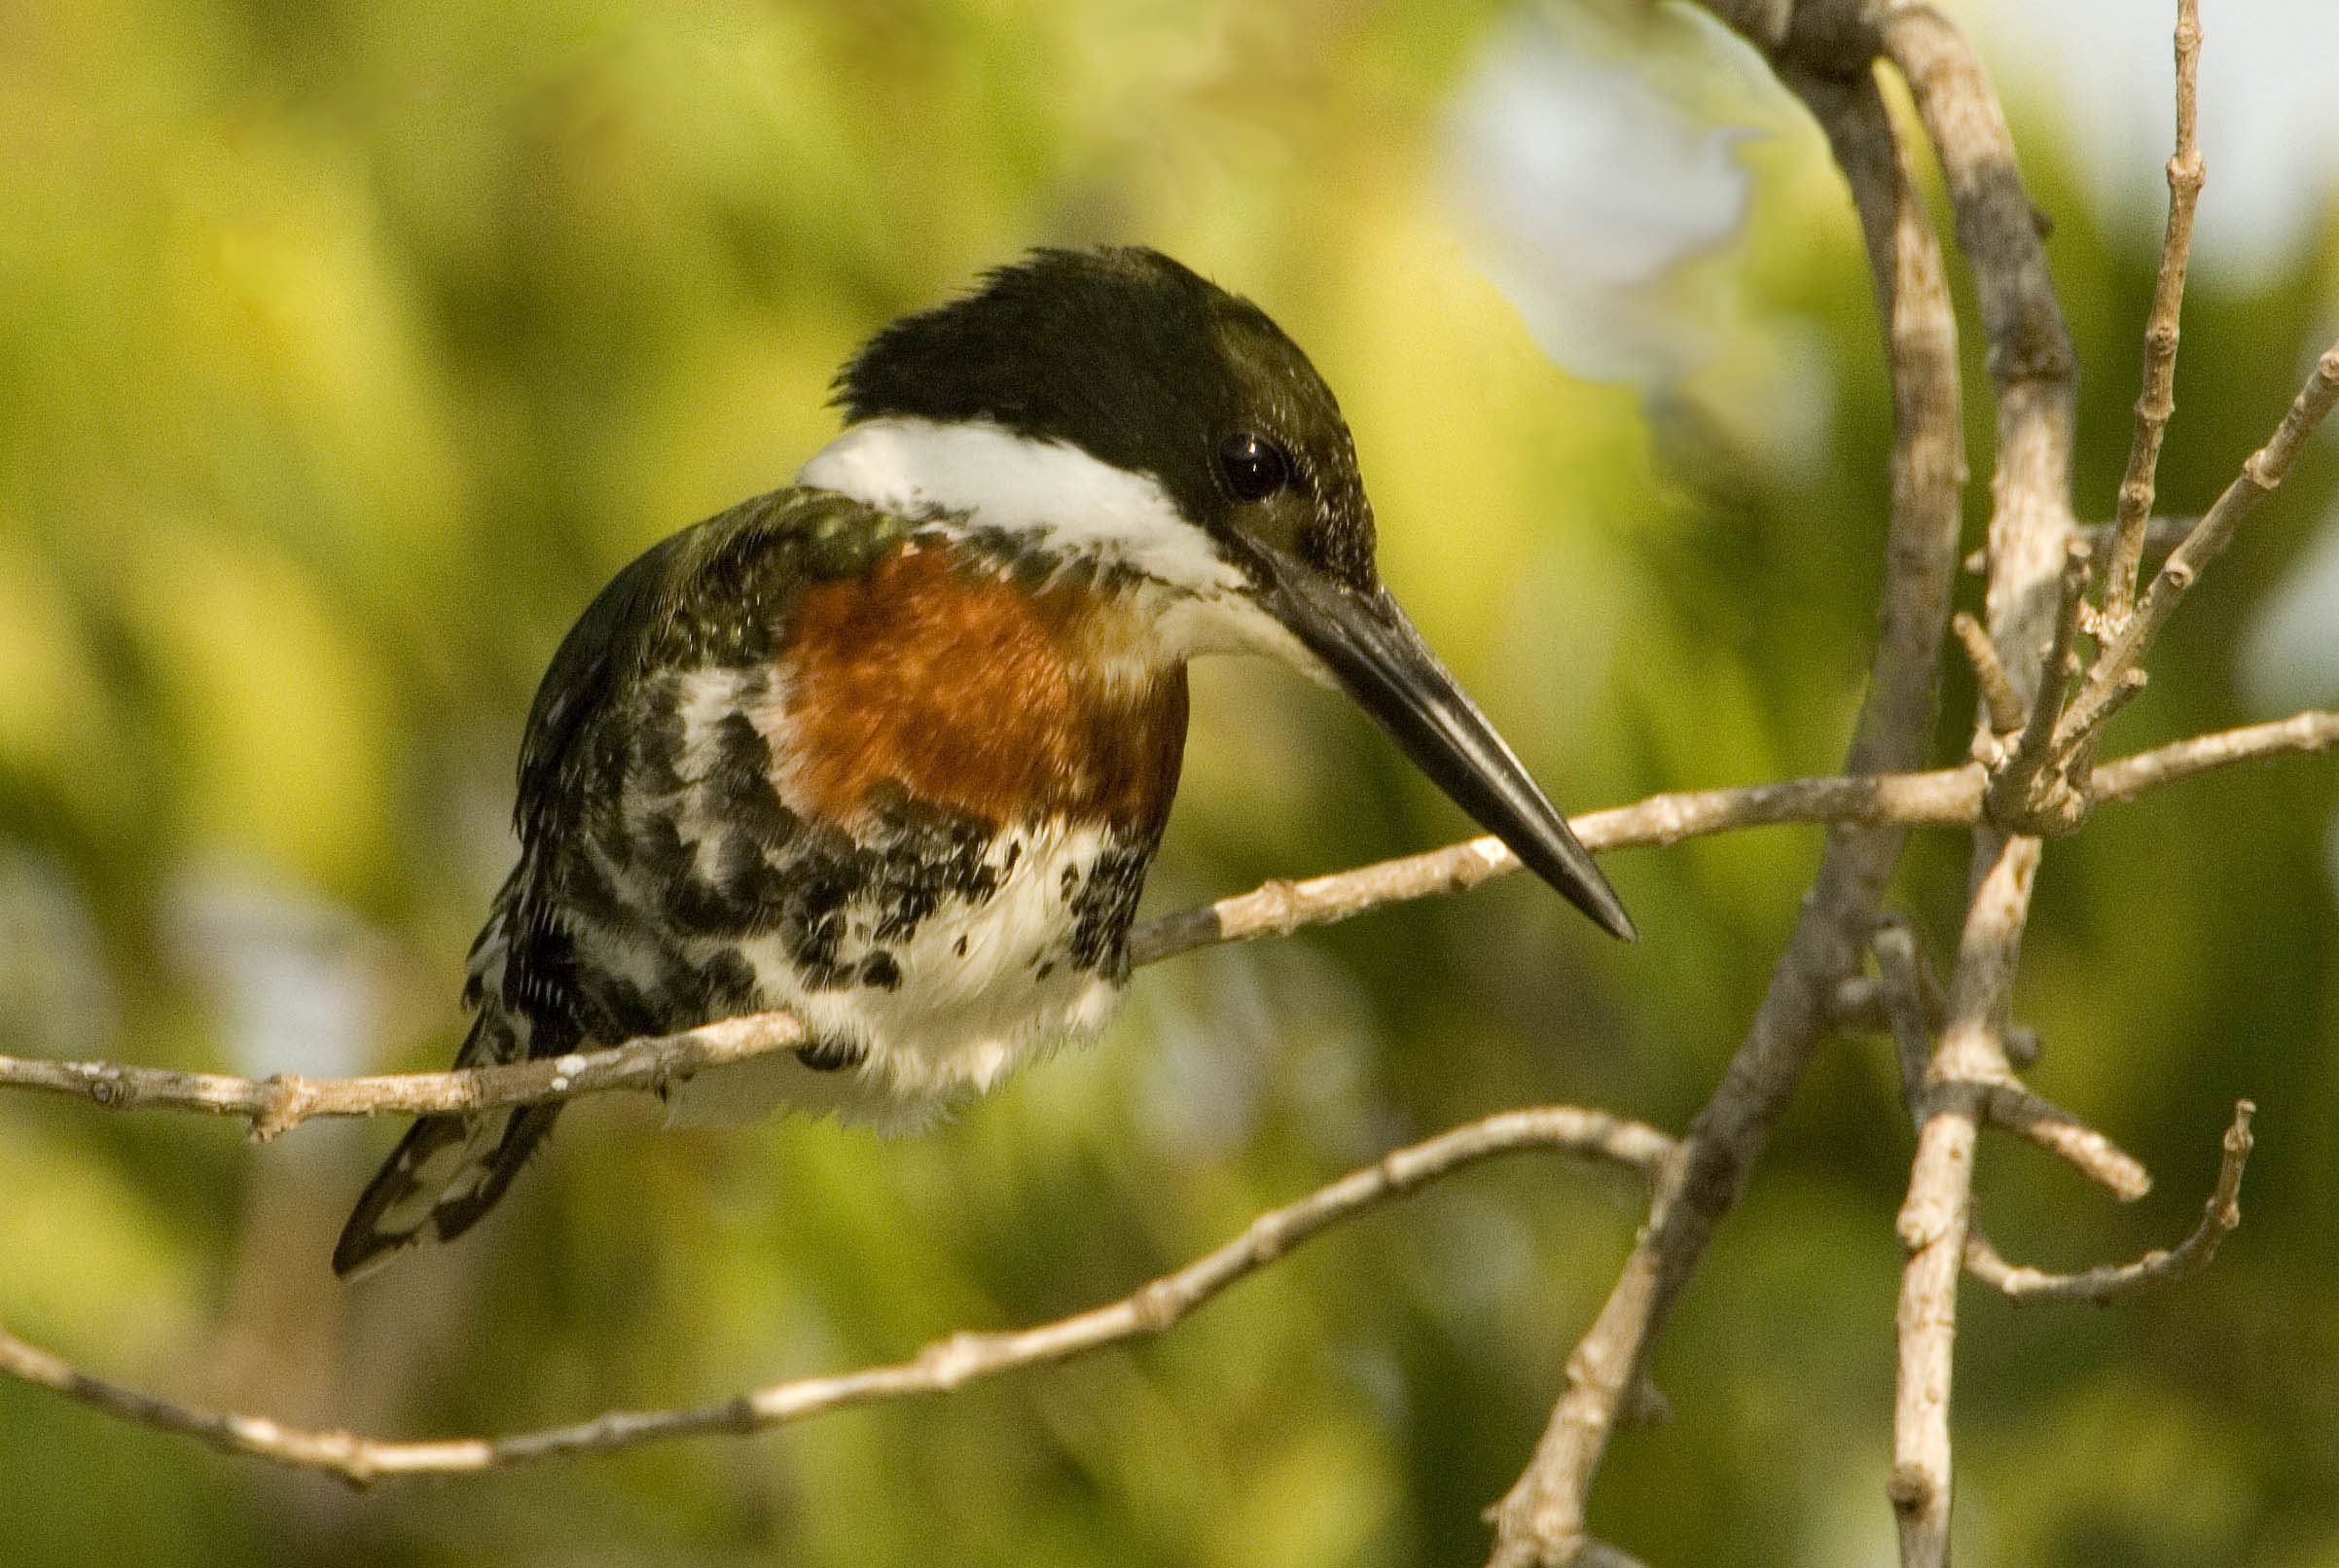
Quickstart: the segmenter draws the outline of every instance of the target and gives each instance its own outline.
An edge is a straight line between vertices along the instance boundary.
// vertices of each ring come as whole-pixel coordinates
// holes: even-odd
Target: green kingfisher
[[[1124,996],[1133,913],[1179,776],[1188,707],[1186,661],[1205,653],[1264,653],[1346,693],[1458,804],[1605,930],[1632,938],[1628,913],[1568,827],[1378,580],[1373,515],[1336,399],[1300,349],[1259,309],[1156,251],[1037,251],[954,302],[893,322],[851,358],[835,384],[846,428],[784,487],[666,538],[615,576],[563,640],[534,699],[521,755],[515,818],[522,852],[469,955],[462,1067],[567,1054],[765,1010],[800,1018],[808,1044],[697,1075],[669,1091],[679,1120],[741,1120],[784,1106],[910,1130],[1057,1045],[1099,1031]],[[466,1230],[495,1204],[559,1114],[549,1104],[419,1118],[362,1195],[333,1256],[343,1276]]]

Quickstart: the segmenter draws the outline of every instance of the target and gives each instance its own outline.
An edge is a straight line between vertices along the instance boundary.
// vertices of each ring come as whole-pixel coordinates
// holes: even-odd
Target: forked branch
[[[2060,752],[2092,738],[2121,700],[2120,691],[2201,571],[2223,551],[2239,524],[2258,501],[2278,487],[2306,440],[2339,402],[2339,341],[2323,352],[2268,442],[2245,461],[2239,474],[2155,575],[2141,604],[2096,661],[2057,730],[2056,746]]]
[[[2079,1302],[2101,1304],[2188,1276],[2210,1264],[2224,1237],[2240,1224],[2239,1191],[2252,1141],[2253,1103],[2238,1101],[2233,1122],[2223,1137],[2220,1173],[2196,1229],[2172,1249],[2155,1249],[2130,1264],[2102,1266],[2076,1273],[2055,1274],[2006,1262],[1978,1232],[1968,1237],[1965,1261],[1967,1270],[2019,1305]]]

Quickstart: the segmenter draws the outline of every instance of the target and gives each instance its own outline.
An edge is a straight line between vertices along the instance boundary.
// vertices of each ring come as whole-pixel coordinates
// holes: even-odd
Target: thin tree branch
[[[271,1137],[312,1118],[425,1114],[551,1101],[614,1090],[651,1090],[696,1072],[795,1045],[802,1031],[786,1014],[746,1015],[666,1037],[644,1037],[611,1049],[516,1064],[436,1072],[327,1079],[286,1075],[258,1079],[97,1061],[65,1061],[0,1055],[0,1088],[60,1093],[113,1110],[164,1109],[244,1118],[258,1137]],[[1969,827],[1980,820],[1986,775],[1971,766],[1922,773],[1817,777],[1772,784],[1665,795],[1574,818],[1577,836],[1594,851],[1652,845],[1769,825],[1832,824],[1894,830],[1915,826]],[[1153,964],[1204,946],[1282,935],[1406,900],[1461,890],[1520,869],[1499,840],[1486,837],[1303,881],[1271,881],[1258,889],[1150,922],[1132,934],[1133,964]],[[2123,802],[2212,768],[2286,754],[2322,752],[2339,743],[2339,712],[2306,711],[2279,721],[2191,738],[2107,764],[2095,776],[2093,794],[2100,802]],[[1821,1009],[1825,1027],[1887,1027],[1887,1017],[1867,980],[1847,974]]]
[[[1872,942],[1879,968],[1883,1000],[1893,1040],[1903,1097],[1914,1124],[1922,1126],[1923,1090],[1932,1051],[1932,1017],[1925,1005],[1924,968],[1913,929],[1905,918],[1892,913],[1880,920]]]
[[[1785,823],[1854,823],[1877,826],[1966,825],[1973,821],[1983,781],[1979,769],[1858,776],[1833,775],[1759,785],[1656,795],[1630,805],[1593,812],[1571,819],[1571,827],[1586,847],[1597,853],[1630,847],[1664,846],[1720,832]],[[1308,880],[1268,882],[1257,889],[1149,923],[1132,934],[1132,964],[1146,964],[1204,945],[1292,932],[1304,926],[1342,920],[1388,903],[1464,890],[1520,869],[1517,859],[1494,837],[1482,838]]]
[[[1901,998],[1894,994],[1895,978],[1889,970],[1877,976],[1853,976],[1838,984],[1832,1006],[1835,1026],[1843,1031],[1893,1034],[1905,1026],[1899,1015]],[[1915,946],[1915,933],[1903,915],[1888,913],[1879,919],[1878,933],[1896,927],[1908,933],[1908,950],[1915,968],[1916,1026],[1921,1035],[1937,1027],[1946,1015],[1947,1000],[1929,967]]]
[[[1965,1269],[2020,1305],[2081,1302],[2100,1304],[2188,1276],[2210,1264],[2222,1241],[2240,1223],[2238,1196],[2252,1139],[2253,1103],[2244,1100],[2237,1103],[2234,1120],[2223,1138],[2220,1173],[2197,1229],[2173,1249],[2154,1249],[2129,1265],[2105,1265],[2076,1273],[2057,1274],[2008,1263],[1978,1232],[1967,1237]]]
[[[1716,1227],[1732,1207],[1817,1042],[1829,1031],[1836,986],[1854,975],[1904,836],[1899,828],[1839,825],[1830,834],[1817,875],[1749,1030],[1662,1184],[1650,1225],[1568,1362],[1567,1382],[1527,1470],[1489,1515],[1496,1528],[1493,1568],[1575,1562],[1586,1546],[1586,1495],[1629,1395],[1642,1378],[1650,1349]],[[1851,7],[1835,8],[1843,28],[1787,26],[1785,7],[1749,0],[1708,0],[1709,8],[1766,51],[1782,80],[1810,105],[1847,176],[1864,234],[1886,334],[1894,398],[1892,490],[1878,648],[1847,770],[1854,775],[1899,772],[1920,765],[1931,729],[1940,647],[1954,585],[1963,466],[1955,326],[1941,257],[1869,62],[1875,50]]]
[[[1703,837],[1765,826],[1824,823],[1885,828],[1929,826],[1970,828],[1979,822],[1985,776],[1977,766],[1914,773],[1817,776],[1769,784],[1664,794],[1571,818],[1571,829],[1591,852],[1670,845]],[[1142,967],[1205,946],[1291,934],[1308,926],[1344,920],[1391,903],[1464,891],[1522,868],[1499,839],[1486,837],[1310,879],[1269,881],[1256,889],[1148,922],[1131,934],[1132,963]],[[2284,719],[2194,736],[2098,766],[2089,792],[2096,802],[2127,802],[2155,788],[2236,764],[2293,754],[2320,754],[2339,744],[2339,711],[2306,710]]]
[[[2141,1163],[2117,1148],[2109,1139],[2010,1077],[1983,1087],[1980,1113],[1989,1122],[2060,1156],[2123,1201],[2134,1201],[2148,1193],[2151,1179]],[[1882,995],[1895,1046],[1904,1100],[1921,1132],[1924,1125],[1933,1050],[1927,1010],[1923,957],[1907,920],[1889,914],[1880,921],[1872,944],[1880,973]]]
[[[1836,1003],[1838,1026],[1849,1030],[1862,1026],[1893,1036],[1902,1078],[1903,1098],[1914,1120],[1922,1122],[1919,1096],[1931,1048],[1931,1034],[1947,1020],[1949,1000],[1905,917],[1889,913],[1879,923],[1877,954],[1881,973],[1878,979],[1859,978],[1839,987]],[[2037,1061],[2041,1047],[2034,1030],[2011,1026],[2002,1042],[2009,1056],[2017,1065],[2028,1066]],[[1887,942],[1886,936],[1896,928],[1903,934]],[[1914,1008],[1909,1004],[1912,983],[1914,988]]]
[[[1896,1229],[1908,1255],[1895,1321],[1898,1353],[1894,1428],[1894,1462],[1887,1490],[1898,1516],[1903,1568],[1947,1568],[1952,1470],[1948,1417],[1958,1277],[1969,1224],[1974,1150],[1994,1085],[2012,1076],[1998,1040],[2040,845],[2036,837],[2007,837],[1986,825],[1976,835],[1997,852],[1985,865],[1961,938],[1949,1020],[1927,1069],[1916,1156]]]
[[[791,1046],[804,1038],[801,1024],[787,1014],[770,1013],[728,1018],[678,1034],[636,1039],[614,1048],[558,1057],[443,1072],[321,1079],[283,1074],[261,1080],[91,1061],[51,1061],[0,1056],[0,1087],[66,1093],[110,1109],[170,1109],[245,1117],[256,1138],[270,1138],[310,1118],[436,1113],[543,1102],[618,1089],[651,1089],[702,1070]]]
[[[1975,286],[1997,413],[1986,620],[2009,683],[2027,709],[2061,674],[2043,669],[2072,521],[2069,502],[2077,366],[2006,123],[1986,73],[1966,41],[1936,8],[1920,0],[1888,0],[1878,23],[1885,50],[1904,77],[1940,161]],[[1903,1568],[1947,1568],[1951,1508],[1950,1397],[1957,1286],[1969,1216],[1973,1151],[1991,1085],[2012,1076],[2002,1042],[2040,842],[1983,823],[1975,832],[1970,902],[1952,980],[1950,1016],[1928,1066],[1924,1118],[1898,1230],[1909,1252],[1895,1323],[1898,1348],[1893,1465],[1889,1492],[1896,1510]]]
[[[1493,1155],[1547,1148],[1620,1163],[1653,1184],[1674,1150],[1673,1140],[1646,1125],[1596,1111],[1554,1106],[1503,1112],[1395,1152],[1294,1202],[1261,1214],[1237,1238],[1117,1301],[1044,1326],[1005,1333],[961,1333],[934,1342],[904,1363],[774,1385],[711,1405],[653,1411],[612,1411],[584,1422],[499,1437],[402,1443],[287,1427],[266,1417],[216,1411],[181,1404],[99,1378],[0,1329],[0,1372],[45,1386],[123,1419],[188,1436],[225,1452],[254,1456],[292,1468],[329,1473],[358,1486],[390,1477],[476,1472],[699,1435],[751,1433],[850,1406],[950,1391],[967,1382],[1163,1333],[1220,1292],[1314,1235]]]
[[[2051,741],[2073,668],[2073,651],[2090,573],[2088,546],[2075,534],[2067,539],[2054,629],[2022,731],[2004,765],[1994,776],[1987,804],[1994,818],[2037,832],[2033,819],[2049,809],[2037,801],[2033,787],[2052,759]],[[2060,821],[2066,832],[2074,830],[2085,818],[2086,803],[2066,787],[2060,794],[2066,803]]]
[[[1989,537],[1991,563],[1986,618],[2002,660],[2026,708],[2052,619],[2065,540],[2070,529],[2070,454],[2075,424],[2076,362],[2052,284],[2034,211],[2023,183],[2013,143],[1986,72],[1963,36],[1936,7],[1922,0],[1887,0],[1875,10],[1885,51],[1906,81],[1946,178],[1961,248],[1970,264],[1997,404],[1997,464]]]
[[[2321,752],[2339,742],[2339,713],[2309,710],[2282,720],[2197,736],[2131,756],[2096,769],[2090,785],[2091,798],[2100,802],[2129,801],[2175,778],[2190,776],[2240,761],[2254,760],[2295,751]]]
[[[2114,634],[2126,624],[2144,552],[2163,434],[2174,410],[2173,382],[2179,339],[2180,312],[2196,204],[2206,175],[2197,141],[2197,77],[2201,36],[2196,0],[2178,0],[2175,39],[2177,145],[2166,168],[2170,198],[2164,243],[2144,336],[2143,368],[2126,474],[2118,492],[2114,522],[2115,538],[2105,586],[2104,623]]]

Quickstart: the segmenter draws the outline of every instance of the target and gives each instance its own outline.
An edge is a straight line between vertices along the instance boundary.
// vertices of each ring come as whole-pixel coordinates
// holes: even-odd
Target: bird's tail
[[[454,1114],[426,1115],[414,1123],[361,1195],[334,1249],[332,1264],[336,1274],[352,1280],[388,1264],[407,1246],[452,1241],[491,1210],[558,1118],[558,1102]],[[527,1055],[500,1008],[483,1008],[457,1059],[460,1066],[518,1059]]]

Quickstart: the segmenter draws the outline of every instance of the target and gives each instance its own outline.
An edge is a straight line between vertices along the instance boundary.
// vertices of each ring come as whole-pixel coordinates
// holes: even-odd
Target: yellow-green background
[[[1722,361],[1659,404],[1557,370],[1476,268],[1443,185],[1451,103],[1503,8],[1447,4],[447,4],[15,0],[0,7],[0,1050],[257,1069],[439,1066],[457,1036],[461,955],[504,861],[509,769],[535,677],[594,588],[656,537],[784,478],[834,430],[824,383],[861,335],[1034,243],[1152,242],[1260,300],[1313,353],[1351,413],[1396,590],[1556,794],[1577,806],[1829,768],[1841,755],[1872,627],[1888,412],[1867,281],[1840,190],[1807,127],[1749,143],[1750,228],[1715,264],[1742,297]],[[99,1371],[191,1400],[397,1436],[516,1429],[902,1356],[949,1330],[1039,1321],[1113,1297],[1391,1143],[1510,1104],[1566,1098],[1681,1126],[1736,1043],[1817,854],[1810,830],[1775,830],[1611,862],[1648,940],[1623,949],[1525,882],[1144,973],[1123,1024],[913,1142],[814,1124],[667,1134],[642,1102],[581,1106],[502,1213],[460,1248],[344,1291],[324,1268],[332,1232],[392,1129],[320,1124],[256,1149],[227,1123],[0,1099],[0,1322]],[[0,1383],[0,1564],[1439,1564],[1471,1561],[1639,1217],[1626,1180],[1532,1158],[1476,1173],[1312,1246],[1156,1344],[783,1432],[353,1495]],[[2339,1563],[2339,1224],[2327,762],[2294,761],[2192,782],[2104,816],[2046,861],[2020,1004],[2049,1048],[2035,1081],[2150,1161],[2161,1188],[2124,1212],[2033,1152],[1993,1146],[1980,1188],[1999,1246],[2054,1267],[2130,1255],[2190,1227],[2234,1096],[2264,1108],[2245,1224],[2209,1276],[2114,1310],[2013,1312],[1969,1291],[1959,1343],[1960,1544],[1979,1563]],[[1661,1565],[1882,1561],[1898,1196],[1910,1142],[1881,1042],[1828,1045],[1657,1356],[1673,1421],[1619,1440],[1595,1496],[1594,1523]],[[1185,785],[1148,909],[1443,841],[1461,820],[1340,704],[1262,666],[1203,671]],[[2334,296],[2330,232],[2244,292],[2195,289],[2162,492],[2172,510],[2203,507],[2279,410]],[[2049,114],[2017,122],[2084,365],[2081,512],[2106,511],[2124,446],[2152,235],[2093,230]],[[2229,649],[2339,481],[2325,444],[2197,592],[2112,750],[2245,720]],[[253,1058],[220,987],[204,898],[295,911],[370,1059]],[[1759,404],[1789,339],[1833,382],[1816,441],[1782,452]],[[1961,843],[1922,839],[1899,896],[1941,949],[1956,915]],[[1938,756],[1960,755],[1971,683],[1952,671]]]

